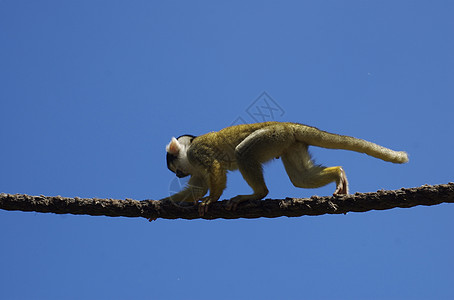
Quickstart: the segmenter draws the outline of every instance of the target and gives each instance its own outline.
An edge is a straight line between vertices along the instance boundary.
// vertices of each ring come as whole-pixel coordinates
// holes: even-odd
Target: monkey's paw
[[[251,195],[239,195],[230,199],[226,205],[226,210],[236,211],[238,204],[251,199]]]
[[[201,199],[202,201],[203,202],[199,203],[198,212],[199,212],[199,216],[204,216],[207,211],[208,211],[208,207],[210,203],[217,201],[218,200],[212,197],[209,196]]]
[[[346,174],[342,167],[337,167],[339,170],[339,177],[336,188],[335,192],[333,193],[334,197],[336,195],[349,195],[348,182],[346,175]]]

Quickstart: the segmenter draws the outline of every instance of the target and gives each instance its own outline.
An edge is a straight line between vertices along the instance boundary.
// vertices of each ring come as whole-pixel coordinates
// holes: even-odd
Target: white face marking
[[[178,158],[175,162],[175,167],[182,172],[186,174],[190,174],[191,168],[191,166],[187,157],[187,151],[188,147],[185,146],[184,148],[183,146],[179,153]]]
[[[172,161],[168,167],[172,172],[176,173],[178,177],[185,177],[194,173],[194,169],[190,163],[187,156],[187,151],[191,144],[193,137],[187,136],[183,136],[178,139],[173,138],[170,144],[166,148],[167,152],[173,155],[178,157]],[[173,153],[173,149],[177,148],[177,153]]]

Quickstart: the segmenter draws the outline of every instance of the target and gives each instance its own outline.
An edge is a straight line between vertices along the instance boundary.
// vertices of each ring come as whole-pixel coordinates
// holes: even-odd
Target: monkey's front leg
[[[205,197],[199,205],[198,211],[200,216],[203,216],[208,210],[208,206],[212,203],[217,201],[221,196],[223,192],[226,187],[226,183],[227,179],[226,171],[221,165],[218,161],[214,161],[213,164],[208,172],[209,176],[208,183],[210,192],[209,196]]]
[[[203,177],[199,175],[193,175],[189,180],[186,187],[182,191],[160,200],[165,201],[170,201],[173,203],[187,202],[196,204],[208,191],[208,187]]]

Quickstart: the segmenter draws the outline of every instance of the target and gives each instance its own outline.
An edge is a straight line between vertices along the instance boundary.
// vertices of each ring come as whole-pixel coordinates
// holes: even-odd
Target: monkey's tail
[[[332,149],[341,149],[354,151],[362,153],[387,161],[395,163],[404,163],[408,162],[408,156],[406,152],[402,151],[395,151],[367,141],[349,136],[340,135],[334,134],[317,129],[318,128],[298,124],[295,129],[295,136],[298,141],[306,143],[310,145]]]

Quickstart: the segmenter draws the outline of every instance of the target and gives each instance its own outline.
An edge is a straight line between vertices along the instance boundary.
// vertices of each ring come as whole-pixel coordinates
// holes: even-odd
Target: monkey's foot
[[[254,200],[254,195],[239,195],[230,199],[226,205],[226,210],[230,210],[235,211],[238,205],[243,202],[250,200]]]
[[[208,207],[209,203],[205,203],[203,202],[199,204],[198,210],[199,216],[204,216],[204,214],[208,211]]]
[[[204,214],[208,211],[208,207],[210,203],[217,201],[217,198],[216,200],[213,198],[209,196],[201,199],[202,201],[203,202],[199,203],[198,212],[199,212],[199,216],[204,216]]]
[[[339,173],[340,171],[339,177],[336,188],[335,193],[334,191],[333,195],[346,195],[349,193],[348,188],[348,183],[345,171],[344,172],[343,168],[339,167]]]

